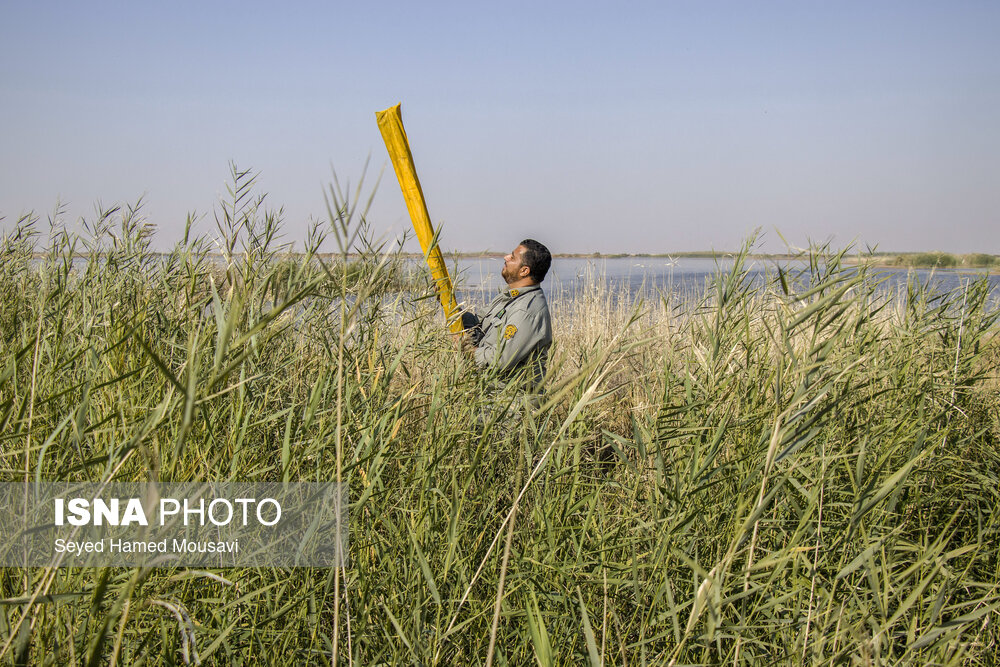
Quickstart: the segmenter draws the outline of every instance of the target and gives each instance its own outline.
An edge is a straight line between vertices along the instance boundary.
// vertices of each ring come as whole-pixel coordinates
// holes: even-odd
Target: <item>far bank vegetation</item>
[[[893,266],[919,268],[1000,268],[1000,257],[986,253],[953,254],[941,252],[921,252],[919,253],[906,253],[896,255],[890,262]]]

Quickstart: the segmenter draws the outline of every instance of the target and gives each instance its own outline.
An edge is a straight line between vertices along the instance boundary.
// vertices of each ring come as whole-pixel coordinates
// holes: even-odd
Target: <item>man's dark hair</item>
[[[526,248],[523,254],[523,264],[529,267],[531,277],[538,283],[542,282],[551,265],[551,255],[548,249],[544,245],[537,241],[532,239],[525,239],[519,243]]]

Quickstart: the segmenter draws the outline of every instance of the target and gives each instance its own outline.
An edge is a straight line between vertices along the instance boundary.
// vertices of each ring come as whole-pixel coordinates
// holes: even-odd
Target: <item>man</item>
[[[472,347],[471,355],[478,367],[485,369],[493,369],[502,377],[511,377],[523,372],[530,387],[535,388],[544,376],[548,353],[552,340],[551,322],[547,303],[540,285],[551,265],[551,254],[545,246],[532,239],[525,239],[505,259],[501,274],[508,288],[492,301],[481,320],[471,313],[463,313],[463,320],[468,336],[466,340]]]

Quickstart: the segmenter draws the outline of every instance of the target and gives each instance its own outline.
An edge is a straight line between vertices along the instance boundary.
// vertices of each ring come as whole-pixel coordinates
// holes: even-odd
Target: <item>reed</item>
[[[27,217],[13,224],[0,245],[0,467],[3,480],[343,480],[350,485],[350,566],[344,569],[7,569],[0,573],[0,638],[4,660],[19,664],[483,664],[601,664],[756,664],[760,663],[969,664],[991,661],[996,649],[1000,542],[996,306],[983,279],[943,294],[914,281],[904,293],[887,294],[865,268],[844,266],[844,253],[822,247],[803,253],[808,269],[751,283],[743,267],[750,246],[695,300],[650,291],[634,300],[594,281],[552,302],[556,342],[542,407],[512,420],[501,407],[518,403],[514,391],[496,392],[456,357],[425,275],[399,289],[405,266],[397,251],[373,242],[358,196],[330,187],[329,220],[309,232],[303,253],[290,254],[280,240],[280,218],[254,193],[253,174],[234,170],[229,200],[220,206],[214,240],[189,233],[166,257],[151,251],[152,232],[139,206],[104,209],[78,233]]]

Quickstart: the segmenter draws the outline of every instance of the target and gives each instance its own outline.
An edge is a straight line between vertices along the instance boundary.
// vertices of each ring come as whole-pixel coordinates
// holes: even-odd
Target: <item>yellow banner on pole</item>
[[[452,332],[457,333],[463,329],[453,291],[453,287],[446,265],[439,247],[434,241],[434,233],[414,164],[406,133],[402,123],[400,103],[395,106],[376,113],[377,123],[387,148],[414,228],[437,287],[438,295]]]

